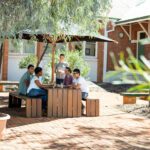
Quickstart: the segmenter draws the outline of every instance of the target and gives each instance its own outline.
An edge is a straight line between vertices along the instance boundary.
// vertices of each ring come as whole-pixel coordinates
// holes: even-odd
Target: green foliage
[[[33,64],[35,67],[37,63],[37,57],[34,55],[28,55],[28,56],[23,58],[19,63],[19,68],[24,69],[25,67],[26,69],[29,64]]]
[[[1,0],[0,5],[1,6],[0,13],[0,28],[0,32],[1,36],[10,36],[15,34],[23,30],[28,30],[32,31],[33,34],[40,33],[50,33],[54,35],[57,35],[63,32],[67,32],[71,29],[75,27],[78,27],[78,33],[87,33],[87,30],[89,33],[93,32],[97,32],[100,26],[101,27],[107,20],[107,15],[109,11],[110,5],[111,0],[6,0]]]
[[[78,50],[73,51],[65,50],[57,50],[55,57],[55,63],[57,64],[59,61],[59,56],[61,53],[65,54],[65,60],[69,65],[69,66],[72,70],[76,68],[80,69],[81,70],[81,74],[83,77],[87,77],[88,74],[90,70],[90,68],[87,62],[84,61],[86,60],[84,60],[82,52],[76,51]],[[46,78],[50,78],[51,74],[51,54],[48,56],[50,56],[50,60],[48,65],[47,66],[48,73],[46,74]]]
[[[137,85],[133,87],[128,90],[129,92],[140,91],[145,91],[150,92],[150,62],[143,56],[142,55],[140,60],[137,60],[129,49],[127,49],[129,57],[125,59],[124,54],[122,53],[120,54],[120,58],[119,63],[118,65],[115,57],[113,53],[111,53],[111,56],[115,67],[116,73],[117,74],[122,72],[126,73],[130,73],[132,74],[134,78],[134,83],[137,84]],[[140,77],[144,77],[142,79],[142,81]],[[115,75],[114,73],[113,76]],[[133,81],[131,81],[132,82],[133,84]]]

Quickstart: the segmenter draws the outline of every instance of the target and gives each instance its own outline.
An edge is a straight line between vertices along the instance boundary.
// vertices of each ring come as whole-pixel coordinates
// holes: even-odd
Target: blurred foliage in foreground
[[[148,60],[143,56],[141,56],[140,60],[136,59],[134,55],[132,53],[130,49],[127,49],[128,54],[128,58],[125,58],[124,53],[120,53],[120,58],[118,63],[117,60],[114,54],[115,53],[112,53],[110,54],[114,65],[115,71],[116,69],[115,73],[111,74],[111,76],[114,76],[118,74],[119,73],[129,73],[133,75],[133,78],[130,82],[128,79],[128,83],[131,83],[129,82],[136,84],[136,85],[128,90],[128,92],[145,92],[149,92],[150,95],[150,61]],[[140,77],[142,77],[142,81],[141,79]],[[148,98],[149,100],[150,98],[150,97]]]

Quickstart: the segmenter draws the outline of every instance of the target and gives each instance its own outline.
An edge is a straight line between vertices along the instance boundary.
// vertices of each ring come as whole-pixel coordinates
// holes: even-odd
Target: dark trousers
[[[82,100],[85,101],[86,101],[87,97],[88,97],[88,93],[84,92],[82,92]],[[82,111],[83,111],[85,107],[82,102]]]
[[[60,84],[59,85],[63,83],[64,81],[64,79],[60,79],[56,78],[56,84]]]
[[[47,102],[48,97],[47,92],[46,90],[42,89],[31,89],[28,94],[28,96],[33,97],[41,97],[42,99],[42,108],[46,110]]]

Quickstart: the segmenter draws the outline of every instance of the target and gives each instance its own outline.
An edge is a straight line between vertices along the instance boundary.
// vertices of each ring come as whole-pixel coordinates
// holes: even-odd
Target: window
[[[9,40],[9,53],[18,54],[26,54],[35,53],[35,42],[31,41],[23,40]]]
[[[95,58],[96,54],[96,43],[94,42],[86,42],[85,52],[85,56],[94,56]]]
[[[146,37],[146,33],[145,32],[141,32],[140,35],[140,39],[145,39]]]

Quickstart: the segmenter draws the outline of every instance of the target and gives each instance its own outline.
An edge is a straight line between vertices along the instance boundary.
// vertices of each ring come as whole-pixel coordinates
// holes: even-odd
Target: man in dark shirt
[[[30,81],[34,72],[34,66],[33,65],[29,65],[27,69],[28,69],[26,73],[24,73],[24,74],[21,78],[19,84],[18,93],[22,95],[26,95],[27,93],[27,89],[30,83]]]

